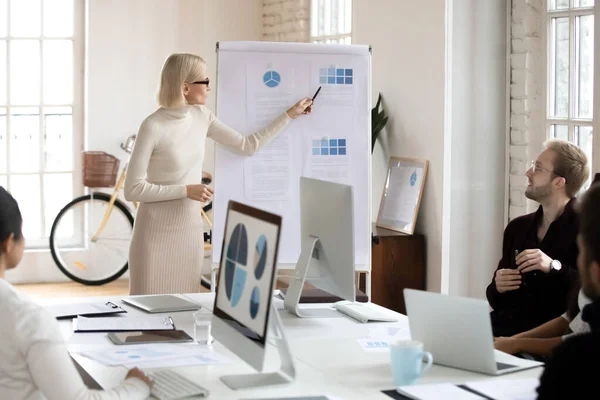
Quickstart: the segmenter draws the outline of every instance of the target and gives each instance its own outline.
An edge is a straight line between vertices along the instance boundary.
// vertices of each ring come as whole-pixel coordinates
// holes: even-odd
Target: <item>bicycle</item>
[[[124,184],[128,163],[126,163],[117,181],[119,161],[116,157],[103,152],[89,151],[83,153],[83,184],[93,189],[114,187],[112,194],[96,191],[76,198],[63,207],[54,220],[49,239],[52,257],[61,272],[74,281],[87,285],[102,285],[116,280],[127,271],[129,246],[134,224],[134,214],[129,206],[118,198]],[[126,153],[131,154],[137,135],[131,135],[121,143],[121,147]],[[210,227],[210,221],[205,213],[212,208],[212,202],[201,208]],[[203,172],[202,184],[210,184],[212,176]],[[210,283],[203,278],[202,285],[210,289]],[[210,242],[210,234],[205,233],[205,241]],[[137,210],[137,203],[133,201],[133,211]]]

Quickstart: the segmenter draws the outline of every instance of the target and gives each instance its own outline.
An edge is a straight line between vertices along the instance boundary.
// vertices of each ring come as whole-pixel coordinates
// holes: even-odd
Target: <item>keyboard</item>
[[[151,392],[153,396],[160,400],[173,400],[184,399],[195,396],[199,396],[205,398],[209,396],[209,391],[177,373],[170,370],[161,370],[157,371],[149,372],[148,375],[154,382]]]
[[[399,319],[387,313],[384,313],[365,304],[360,302],[341,301],[333,304],[333,307],[340,312],[360,322],[365,323],[370,321],[379,322],[395,322]]]

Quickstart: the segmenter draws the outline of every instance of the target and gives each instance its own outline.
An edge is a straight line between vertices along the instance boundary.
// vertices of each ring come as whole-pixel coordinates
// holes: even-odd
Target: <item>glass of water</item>
[[[206,345],[210,345],[213,343],[214,339],[211,334],[212,312],[205,308],[200,308],[199,310],[193,313],[194,331],[194,340],[199,344]]]

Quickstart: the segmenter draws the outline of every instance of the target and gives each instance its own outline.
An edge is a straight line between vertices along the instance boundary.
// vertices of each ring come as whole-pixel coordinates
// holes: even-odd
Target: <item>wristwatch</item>
[[[560,271],[562,267],[562,265],[560,261],[555,259],[550,262],[550,268],[551,270]]]

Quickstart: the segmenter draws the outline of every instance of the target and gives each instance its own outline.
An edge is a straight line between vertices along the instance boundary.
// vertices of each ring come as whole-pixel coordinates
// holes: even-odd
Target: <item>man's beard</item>
[[[525,195],[526,197],[539,203],[546,199],[552,194],[551,183],[549,182],[548,184],[541,186],[536,187],[530,186],[526,188]]]

